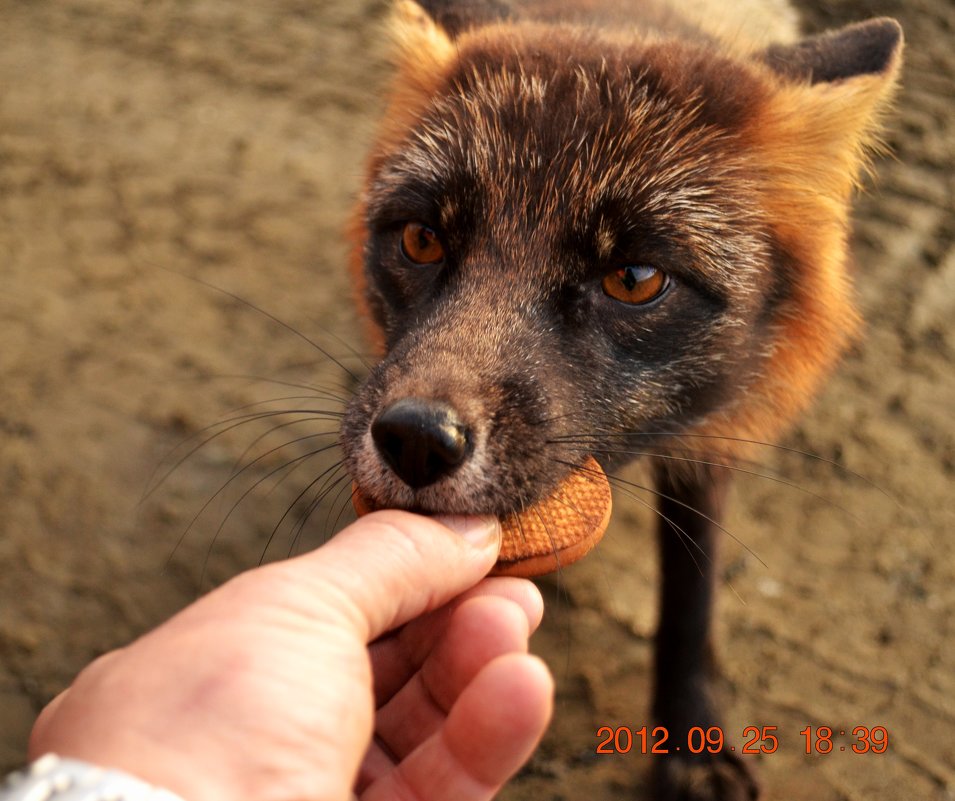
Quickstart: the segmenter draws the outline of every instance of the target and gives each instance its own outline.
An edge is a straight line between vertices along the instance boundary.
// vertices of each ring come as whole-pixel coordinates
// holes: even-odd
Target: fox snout
[[[492,329],[493,314],[483,318],[483,336],[469,321],[469,315],[447,315],[427,319],[400,339],[351,400],[342,423],[341,440],[347,467],[362,495],[378,506],[444,513],[506,515],[534,503],[552,491],[570,468],[560,462],[581,461],[580,456],[554,440],[567,433],[567,400],[576,394],[556,353],[541,343],[538,329],[510,327],[510,335]]]

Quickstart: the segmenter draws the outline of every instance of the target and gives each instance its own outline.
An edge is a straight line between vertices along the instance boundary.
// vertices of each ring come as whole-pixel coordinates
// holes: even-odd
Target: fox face
[[[391,105],[373,154],[355,226],[355,281],[384,356],[347,410],[341,434],[348,467],[362,493],[378,504],[433,512],[507,514],[535,504],[591,454],[608,470],[640,454],[692,453],[702,441],[709,459],[737,456],[742,438],[771,438],[803,408],[855,330],[845,247],[848,198],[872,135],[874,117],[892,89],[900,37],[896,23],[879,20],[818,41],[746,52],[699,39],[633,35],[517,19],[454,28],[455,38],[419,7],[406,3],[398,31],[404,45]]]
[[[627,4],[584,0],[481,1],[432,0],[399,4],[397,74],[352,227],[354,284],[382,358],[346,409],[340,440],[363,507],[389,506],[427,512],[537,516],[570,483],[594,478],[592,457],[607,472],[638,456],[651,456],[654,473],[661,580],[652,708],[655,721],[679,743],[695,728],[722,726],[713,680],[712,625],[719,539],[730,465],[753,443],[774,439],[807,404],[857,330],[846,245],[850,194],[876,140],[877,117],[889,98],[900,66],[901,30],[892,20],[875,20],[808,40],[750,44],[678,15],[661,3],[637,3],[645,26],[626,21]],[[718,752],[672,754],[654,763],[655,798],[756,800],[760,789],[750,764],[726,743]],[[552,539],[548,569],[560,568],[562,551]]]

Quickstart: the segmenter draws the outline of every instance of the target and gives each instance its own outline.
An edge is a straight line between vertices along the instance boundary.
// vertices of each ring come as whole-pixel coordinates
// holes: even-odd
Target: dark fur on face
[[[683,20],[666,3],[653,0],[422,0],[424,7],[401,0],[403,54],[354,225],[353,269],[358,296],[384,357],[348,408],[341,433],[348,467],[367,504],[448,513],[509,513],[531,507],[593,454],[607,470],[642,453],[653,456],[661,577],[652,716],[678,743],[692,731],[722,725],[713,683],[711,627],[727,470],[751,440],[770,441],[806,406],[856,330],[846,243],[850,197],[898,71],[902,32],[892,20],[876,20],[802,42],[783,24],[784,44],[727,39],[712,20]],[[672,753],[655,763],[655,799],[688,801],[756,799],[760,791],[749,764],[726,742],[718,753]],[[743,31],[776,19],[771,13],[747,27],[749,8],[715,9]],[[640,11],[642,32],[627,20]]]
[[[348,466],[362,492],[378,504],[431,511],[505,514],[530,505],[545,495],[584,457],[580,442],[607,467],[625,460],[617,455],[628,448],[666,447],[668,432],[719,430],[720,422],[736,413],[755,420],[753,395],[773,405],[769,366],[786,346],[782,333],[789,315],[803,314],[796,288],[815,277],[805,264],[813,258],[814,239],[797,240],[778,222],[778,165],[767,160],[763,121],[774,100],[773,70],[758,60],[725,56],[708,41],[629,37],[571,27],[524,22],[476,29],[455,43],[455,55],[426,77],[428,96],[403,98],[391,117],[405,121],[386,132],[373,158],[359,225],[364,299],[387,353],[348,410],[342,433]],[[368,429],[384,408],[407,396],[437,401],[455,409],[469,430],[468,458],[458,470],[416,491],[400,480],[378,455]],[[630,306],[605,294],[601,280],[623,267],[645,265],[664,271],[669,280],[667,291],[650,303]],[[402,229],[409,222],[420,222],[436,231],[445,255],[439,264],[414,265],[401,251]],[[826,356],[811,368],[819,374],[841,349],[842,334]],[[843,249],[842,219],[831,213],[833,234]],[[849,310],[840,330],[851,331],[853,316]],[[786,62],[778,48],[769,60]]]

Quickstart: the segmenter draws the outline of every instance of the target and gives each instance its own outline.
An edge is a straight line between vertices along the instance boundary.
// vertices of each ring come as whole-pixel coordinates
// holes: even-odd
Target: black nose
[[[372,437],[383,459],[406,484],[415,489],[429,485],[454,471],[467,457],[470,446],[470,432],[453,408],[440,402],[419,398],[405,398],[394,403],[383,410],[371,426]]]

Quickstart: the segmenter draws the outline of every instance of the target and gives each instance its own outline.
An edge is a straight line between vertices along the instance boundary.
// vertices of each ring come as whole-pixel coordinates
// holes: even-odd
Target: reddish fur
[[[741,65],[763,90],[749,99],[739,139],[752,145],[753,171],[762,178],[763,206],[777,236],[795,262],[791,298],[779,309],[770,358],[757,386],[740,401],[703,421],[694,433],[765,441],[776,437],[806,406],[860,327],[853,301],[846,243],[851,193],[865,164],[866,153],[876,144],[873,132],[878,113],[891,96],[898,70],[898,57],[884,74],[864,76],[830,85],[817,86],[785,80],[740,50],[736,54]],[[371,157],[369,175],[401,143],[453,69],[459,54],[474,44],[511,53],[525,35],[539,40],[545,27],[526,23],[491,25],[461,35],[453,43],[409,1],[400,2],[394,30],[400,47],[390,101]],[[352,247],[351,269],[358,303],[375,347],[383,353],[383,337],[368,312],[363,269],[364,207],[358,204],[349,231]],[[728,459],[742,454],[746,446],[726,441],[716,449],[710,440],[698,445],[711,459],[715,450]],[[605,35],[615,45],[633,39],[633,32]],[[662,42],[654,58],[666,63],[672,51]]]
[[[768,102],[753,119],[748,132],[766,166],[768,181],[764,202],[779,238],[795,256],[800,269],[791,305],[780,316],[774,356],[768,363],[758,394],[713,420],[700,433],[767,440],[777,436],[808,404],[861,326],[854,302],[847,245],[850,195],[865,164],[866,152],[877,147],[873,131],[878,109],[886,103],[894,89],[894,64],[891,77],[869,76],[854,79],[849,85],[826,86],[784,85],[775,75],[767,74],[766,82],[774,84]],[[821,171],[820,162],[829,168]]]
[[[454,46],[447,37],[416,4],[407,0],[396,3],[392,32],[397,48],[396,69],[389,93],[389,101],[378,132],[366,175],[373,174],[382,157],[400,145],[409,129],[421,114],[442,82],[444,70],[454,57]],[[366,326],[369,341],[377,354],[382,355],[384,351],[383,335],[374,322],[367,306],[366,283],[363,267],[363,251],[367,236],[364,202],[358,201],[349,222],[346,234],[351,244],[349,265],[353,283],[355,303]]]
[[[389,109],[371,158],[369,183],[351,227],[352,267],[358,299],[383,357],[342,421],[343,442],[357,488],[378,503],[432,511],[517,513],[533,522],[554,490],[571,484],[557,465],[573,466],[583,450],[614,467],[645,451],[655,463],[662,575],[653,713],[672,733],[720,725],[709,662],[717,535],[730,465],[758,442],[771,442],[804,410],[860,327],[851,285],[847,240],[850,198],[875,142],[875,124],[893,89],[899,66],[899,26],[885,19],[786,46],[721,40],[718,22],[678,20],[663,0],[632,2],[658,32],[644,35],[619,18],[605,30],[562,22],[509,21],[467,29],[476,5],[432,0],[429,7],[454,33],[454,44],[408,0],[402,0],[396,29],[401,48]],[[458,440],[474,448],[464,463],[447,460],[441,481],[405,457],[425,426],[406,428],[399,449],[374,431],[401,403],[416,398],[453,412]],[[660,798],[757,798],[758,784],[728,746],[716,755],[680,755],[657,764]],[[408,277],[396,240],[408,210],[424,215],[460,252],[438,275]],[[629,317],[598,291],[595,280],[643,261],[671,273],[673,291]],[[620,15],[626,5],[608,0],[527,0],[504,11],[546,10],[540,20],[565,20],[586,9]],[[550,528],[575,535],[540,518],[547,554],[534,563],[550,570],[564,561]],[[366,254],[366,211],[379,227]],[[572,469],[569,475],[589,484],[593,471]],[[512,543],[523,552],[524,526]],[[377,278],[366,287],[365,268]]]

